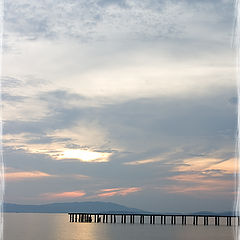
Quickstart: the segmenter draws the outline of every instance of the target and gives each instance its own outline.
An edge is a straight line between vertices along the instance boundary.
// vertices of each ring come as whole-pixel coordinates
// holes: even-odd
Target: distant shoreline
[[[152,212],[134,208],[130,208],[122,205],[110,202],[67,202],[65,203],[57,203],[29,205],[20,204],[6,203],[3,204],[3,212],[6,213],[60,213],[79,212],[83,212],[94,213],[99,212],[107,214],[109,213],[116,214],[155,214],[176,215],[176,214],[183,215],[181,214],[190,215],[202,215],[202,216],[206,215],[227,216],[233,216],[237,214],[233,211],[215,212],[208,211],[188,212],[190,213],[178,212]]]

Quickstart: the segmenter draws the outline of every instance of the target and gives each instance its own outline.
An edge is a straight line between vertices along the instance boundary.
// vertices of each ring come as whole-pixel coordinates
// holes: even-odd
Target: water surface
[[[4,216],[4,240],[136,240],[185,240],[234,240],[234,228],[227,226],[204,226],[200,225],[196,226],[190,225],[154,225],[146,224],[142,225],[138,224],[121,224],[85,223],[70,223],[69,218],[67,214],[43,214],[21,213],[6,213]]]

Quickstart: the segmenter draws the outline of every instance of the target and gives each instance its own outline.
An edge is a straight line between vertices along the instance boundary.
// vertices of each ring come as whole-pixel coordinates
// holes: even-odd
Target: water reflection
[[[82,240],[130,240],[128,239],[137,240],[151,240],[155,239],[172,240],[203,240],[207,239],[216,240],[234,240],[234,228],[226,226],[196,226],[188,225],[184,226],[180,225],[160,225],[138,224],[114,224],[92,223],[70,223],[67,214],[33,214],[10,213],[5,214],[4,235],[4,240]]]

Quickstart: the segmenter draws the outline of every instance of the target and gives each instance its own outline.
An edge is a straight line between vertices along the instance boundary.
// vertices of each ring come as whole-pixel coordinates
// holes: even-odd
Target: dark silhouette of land
[[[97,212],[101,213],[112,214],[126,214],[130,213],[135,214],[179,214],[202,215],[211,215],[228,216],[232,216],[237,214],[232,211],[225,212],[215,213],[217,212],[202,211],[190,213],[174,212],[152,212],[134,208],[130,208],[122,205],[110,202],[101,202],[98,201],[94,202],[75,202],[55,203],[36,205],[27,205],[8,203],[4,203],[3,208],[4,212],[27,213],[59,213],[80,212],[97,213]]]
[[[8,203],[4,203],[3,210],[5,212],[9,212],[30,213],[59,213],[78,212],[80,211],[92,213],[94,212],[115,213],[147,213],[147,212],[139,209],[133,208],[129,208],[125,206],[109,202],[68,202],[66,203],[55,203],[39,205],[25,205]]]

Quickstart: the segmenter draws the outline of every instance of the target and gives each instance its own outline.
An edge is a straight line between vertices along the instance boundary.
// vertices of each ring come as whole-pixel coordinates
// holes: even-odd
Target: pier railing
[[[185,224],[200,225],[198,224],[205,225],[223,225],[230,226],[235,225],[240,225],[240,216],[230,216],[208,215],[197,215],[165,214],[154,214],[122,213],[113,214],[109,213],[68,213],[70,222],[83,222],[106,223],[120,223],[124,224],[128,223],[132,224],[137,223],[142,224],[146,223],[153,224],[171,224],[173,225],[178,224],[187,225]]]

